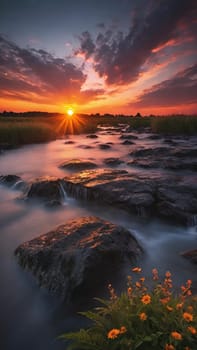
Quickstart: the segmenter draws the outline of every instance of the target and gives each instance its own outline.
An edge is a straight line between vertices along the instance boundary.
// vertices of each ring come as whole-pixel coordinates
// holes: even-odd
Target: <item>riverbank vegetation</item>
[[[71,118],[67,116],[59,114],[55,115],[37,113],[31,114],[26,114],[8,114],[0,116],[0,143],[8,143],[15,146],[27,144],[46,142],[65,136],[65,134],[69,134],[92,133],[97,131],[98,125],[108,125],[116,127],[120,124],[127,124],[130,126],[130,130],[135,129],[148,130],[151,132],[166,134],[176,134],[192,135],[197,134],[197,116],[179,116],[157,117],[153,116],[143,117],[139,114],[135,117],[131,116],[95,115],[76,115]]]
[[[135,274],[139,275],[139,278],[128,277],[127,290],[119,296],[116,295],[112,285],[109,286],[110,296],[110,300],[103,300],[99,299],[101,306],[92,311],[81,313],[92,321],[92,325],[90,328],[62,335],[61,338],[72,341],[67,349],[87,350],[132,350],[136,349],[141,350],[193,350],[197,348],[197,308],[196,297],[193,297],[191,289],[192,281],[188,280],[185,285],[181,286],[179,291],[173,292],[172,277],[168,270],[165,274],[164,279],[160,281],[157,269],[152,270],[153,275],[152,287],[147,287],[145,278],[141,276],[141,268],[137,267],[132,269]]]

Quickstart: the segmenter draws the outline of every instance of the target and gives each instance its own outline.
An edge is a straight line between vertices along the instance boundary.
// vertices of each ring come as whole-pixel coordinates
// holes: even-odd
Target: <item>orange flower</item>
[[[166,307],[168,311],[172,311],[173,309],[173,308],[167,305]]]
[[[147,304],[151,303],[151,296],[147,294],[143,296],[141,300],[143,304]]]
[[[194,321],[193,320],[193,315],[187,312],[184,312],[183,314],[183,318],[188,322]]]
[[[194,327],[190,326],[187,328],[190,333],[195,334],[197,333],[196,329]]]
[[[131,270],[134,272],[141,272],[142,270],[142,268],[136,267]]]
[[[122,334],[126,332],[127,332],[127,330],[125,326],[121,326],[120,330],[120,334]]]
[[[137,288],[141,288],[141,286],[140,282],[136,281],[138,282],[135,283]]]
[[[172,332],[171,331],[171,335],[174,339],[178,340],[182,340],[182,335],[176,331]]]
[[[140,280],[142,283],[146,280],[145,279],[144,277],[141,277]]]
[[[176,306],[177,311],[178,310],[182,308],[183,307],[183,303],[178,303]]]
[[[171,277],[171,273],[168,271],[166,271],[165,275],[167,278]]]
[[[111,329],[108,333],[107,337],[109,338],[107,339],[113,339],[118,338],[116,337],[120,334],[120,330],[115,328],[113,329]]]
[[[130,295],[131,297],[132,291],[132,287],[128,287],[127,292],[129,297]]]
[[[144,321],[148,318],[147,317],[146,313],[142,312],[139,316],[140,320]]]
[[[191,350],[191,347],[190,349],[187,345],[184,349],[185,350]]]
[[[165,350],[175,350],[175,347],[171,344],[166,344],[165,346]]]

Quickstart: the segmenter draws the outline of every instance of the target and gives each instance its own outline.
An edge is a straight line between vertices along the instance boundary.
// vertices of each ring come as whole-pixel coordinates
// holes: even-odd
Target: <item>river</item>
[[[63,207],[56,209],[48,209],[42,205],[29,204],[17,199],[21,194],[13,188],[7,188],[0,185],[0,278],[1,282],[0,293],[1,342],[0,349],[5,350],[58,350],[65,349],[65,344],[56,338],[64,331],[71,330],[80,325],[84,325],[83,320],[74,313],[66,306],[61,304],[57,297],[49,295],[47,291],[38,287],[32,275],[19,267],[14,256],[14,251],[18,245],[52,229],[56,226],[76,217],[90,215],[95,215],[121,225],[131,230],[142,245],[147,254],[139,264],[143,269],[145,276],[150,276],[150,272],[153,267],[157,267],[161,274],[168,270],[172,271],[173,279],[177,285],[182,283],[191,278],[196,289],[197,283],[196,267],[180,256],[180,252],[192,249],[196,246],[197,231],[195,227],[184,228],[164,223],[159,220],[150,220],[146,222],[139,217],[133,217],[116,209],[100,207],[96,204],[83,203],[65,196]],[[26,146],[0,155],[0,175],[13,174],[21,176],[24,180],[29,181],[37,177],[49,175],[61,177],[69,173],[58,167],[63,161],[74,158],[91,159],[100,167],[104,167],[103,160],[108,157],[116,157],[127,162],[129,150],[133,146],[123,145],[120,141],[120,134],[115,130],[110,132],[105,128],[101,128],[96,139],[88,138],[84,135],[73,135],[66,140],[75,142],[65,144],[65,140],[59,140],[44,144]],[[162,144],[162,140],[150,140],[145,133],[140,133],[135,141],[136,147],[154,147]],[[117,167],[136,173],[149,173],[149,177],[160,176],[165,176],[165,171],[160,169],[150,170],[145,170],[134,167],[129,167],[124,163]],[[113,142],[109,150],[100,150],[99,143]],[[194,179],[194,173],[189,172],[183,175],[188,177],[189,181]],[[181,172],[176,176],[182,176]]]

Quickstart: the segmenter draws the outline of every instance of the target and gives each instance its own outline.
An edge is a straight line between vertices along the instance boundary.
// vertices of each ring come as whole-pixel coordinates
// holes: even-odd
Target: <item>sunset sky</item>
[[[79,113],[94,113],[135,114],[139,112],[143,114],[163,114],[180,113],[193,114],[197,112],[197,0],[191,0],[14,0],[1,0],[0,5],[0,111],[6,110],[21,111],[36,110],[54,112],[63,112],[68,106],[72,107]]]

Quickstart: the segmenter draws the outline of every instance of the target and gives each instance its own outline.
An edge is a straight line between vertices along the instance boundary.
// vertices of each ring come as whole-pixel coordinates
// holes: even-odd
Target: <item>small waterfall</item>
[[[142,217],[147,217],[148,215],[147,210],[142,206],[137,205],[136,208],[137,216]]]
[[[192,227],[197,226],[197,214],[192,214],[194,215],[191,215],[188,221],[188,225],[190,226],[194,226]]]
[[[68,201],[68,197],[63,185],[61,181],[59,182],[61,197],[62,197],[63,203],[67,203]]]
[[[21,190],[22,189],[24,185],[24,181],[20,180],[16,181],[11,187],[11,189],[16,190]]]

